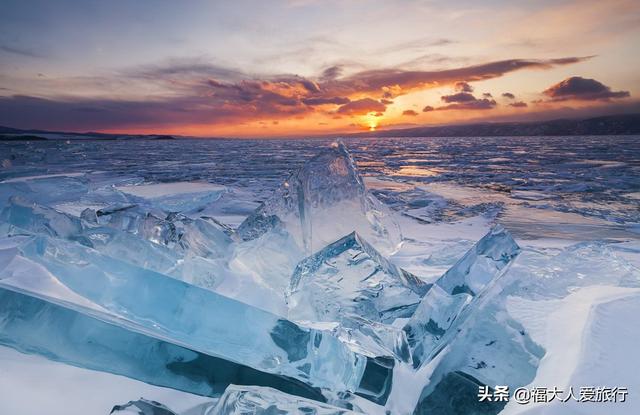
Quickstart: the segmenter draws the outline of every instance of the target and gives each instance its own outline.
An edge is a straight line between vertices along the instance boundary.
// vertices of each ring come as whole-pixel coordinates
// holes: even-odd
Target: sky
[[[395,128],[476,122],[523,121],[640,112],[640,3],[636,0],[501,1],[377,0],[182,1],[0,0],[0,126],[34,129],[237,137],[297,136],[346,133]]]

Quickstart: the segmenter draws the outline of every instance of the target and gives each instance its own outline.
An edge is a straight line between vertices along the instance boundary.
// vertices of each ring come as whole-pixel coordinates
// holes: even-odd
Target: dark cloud
[[[515,99],[515,95],[513,93],[507,92],[501,93],[502,97],[509,99]]]
[[[468,102],[475,101],[476,99],[473,94],[463,92],[459,92],[451,95],[445,95],[441,97],[441,100],[447,103],[453,103]]]
[[[342,75],[343,71],[343,67],[339,65],[335,65],[325,69],[320,76],[321,80],[326,81],[334,80],[335,79]]]
[[[441,110],[486,110],[494,108],[497,104],[490,93],[483,93],[481,99],[477,98],[470,92],[457,92],[453,94],[440,96],[442,101],[449,104],[435,108],[431,107],[427,107],[422,111]],[[464,82],[459,82],[453,85],[456,91],[473,90],[469,85]]]
[[[466,82],[456,82],[454,86],[456,91],[461,92],[465,92],[470,93],[474,91],[473,87],[468,83]]]
[[[418,114],[419,113],[414,110],[410,109],[406,110],[404,110],[402,114],[404,116],[417,116]]]
[[[547,69],[557,66],[581,62],[591,57],[570,57],[557,59],[537,60],[512,59],[452,69],[433,71],[410,71],[398,69],[387,69],[363,71],[344,78],[338,79],[323,86],[327,90],[331,90],[333,95],[349,95],[356,92],[363,93],[383,93],[383,97],[389,99],[399,95],[405,94],[413,90],[456,83],[461,81],[468,82],[496,78],[508,73],[524,69]]]
[[[386,106],[380,102],[376,100],[369,98],[364,98],[358,100],[352,101],[338,108],[338,113],[348,115],[364,115],[373,112],[381,114],[386,110]]]
[[[584,78],[578,76],[574,76],[566,79],[546,89],[543,94],[547,96],[553,101],[578,100],[607,100],[627,97],[631,96],[628,91],[612,91],[611,88],[594,79]]]
[[[300,77],[296,77],[302,86],[308,91],[312,93],[316,93],[320,92],[320,88],[318,84],[316,82]],[[288,80],[284,81],[287,82]]]
[[[81,130],[105,130],[201,124],[210,125],[258,120],[275,120],[293,117],[302,117],[316,110],[314,106],[331,105],[336,115],[383,114],[393,98],[418,89],[446,85],[460,88],[456,93],[441,98],[449,105],[435,109],[488,109],[496,105],[492,98],[476,99],[469,91],[471,87],[468,82],[494,78],[521,69],[543,69],[578,62],[588,58],[563,58],[548,60],[529,60],[515,59],[437,71],[414,71],[399,69],[387,69],[364,71],[343,77],[340,65],[327,68],[320,76],[307,78],[296,75],[251,75],[239,70],[209,63],[199,59],[171,59],[156,65],[145,65],[118,71],[113,77],[96,80],[68,80],[69,90],[73,90],[73,82],[81,82],[84,88],[90,83],[104,87],[115,81],[120,89],[131,85],[133,91],[162,90],[164,98],[117,99],[52,97],[47,99],[19,96],[0,97],[0,124],[30,128]],[[46,80],[55,87],[56,80]]]
[[[232,105],[211,97],[181,97],[162,100],[145,101],[101,99],[52,100],[26,96],[0,97],[0,125],[9,125],[21,128],[31,128],[76,131],[126,129],[145,127],[152,128],[172,127],[184,125],[205,124],[212,125],[239,122],[255,119],[267,119],[292,117],[308,113],[312,110],[290,99],[272,94],[256,99],[250,97],[237,99]]]
[[[430,106],[428,105],[424,107],[422,111],[424,112],[428,112],[433,111],[435,110],[433,106]]]
[[[303,103],[310,106],[326,105],[330,104],[339,105],[343,105],[349,103],[351,99],[344,97],[314,97],[310,98],[306,98],[302,100]]]
[[[528,107],[528,105],[526,102],[520,101],[515,102],[509,103],[509,106],[517,108],[521,108]]]
[[[436,110],[489,110],[494,108],[497,104],[495,100],[483,98],[484,99],[476,99],[472,101],[455,103],[450,104],[445,106],[437,107]]]

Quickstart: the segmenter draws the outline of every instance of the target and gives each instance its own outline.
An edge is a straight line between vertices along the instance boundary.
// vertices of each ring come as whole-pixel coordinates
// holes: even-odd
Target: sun
[[[369,131],[375,131],[377,128],[379,124],[379,117],[375,115],[377,114],[372,113],[368,113],[364,118],[364,125],[368,127]]]

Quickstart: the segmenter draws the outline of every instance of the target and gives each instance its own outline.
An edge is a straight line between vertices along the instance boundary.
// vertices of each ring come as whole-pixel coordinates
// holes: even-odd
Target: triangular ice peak
[[[352,233],[332,243],[313,255],[300,262],[293,274],[288,295],[289,317],[295,320],[321,322],[336,322],[353,326],[352,321],[362,319],[374,322],[389,323],[400,317],[410,317],[429,286],[414,275],[392,264],[356,233]]]
[[[390,253],[396,250],[402,238],[397,224],[391,216],[391,212],[384,205],[368,192],[358,172],[354,161],[343,143],[338,141],[305,163],[299,170],[295,172],[255,211],[238,228],[237,233],[244,240],[253,240],[276,226],[283,226],[308,254],[355,230],[382,252]]]
[[[406,334],[412,354],[414,367],[419,367],[437,354],[451,339],[455,334],[455,330],[475,309],[480,299],[504,273],[520,252],[520,248],[507,230],[497,224],[442,276],[437,280],[421,301],[414,314],[403,329]]]

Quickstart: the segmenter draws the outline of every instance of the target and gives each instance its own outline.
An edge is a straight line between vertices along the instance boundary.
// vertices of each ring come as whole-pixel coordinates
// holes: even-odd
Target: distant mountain
[[[0,126],[0,141],[28,141],[45,140],[68,139],[101,140],[117,140],[140,139],[163,140],[172,140],[177,138],[170,135],[160,135],[156,134],[152,135],[115,134],[92,132],[79,133],[77,132],[66,132],[39,130],[32,129],[26,130]]]
[[[47,139],[43,137],[29,134],[25,135],[21,134],[0,134],[0,141],[46,141]]]
[[[584,119],[562,119],[532,122],[484,123],[436,126],[429,126],[401,129],[393,129],[350,134],[351,137],[439,137],[496,136],[560,136],[583,135],[623,135],[640,134],[640,113],[633,114],[603,116]]]

